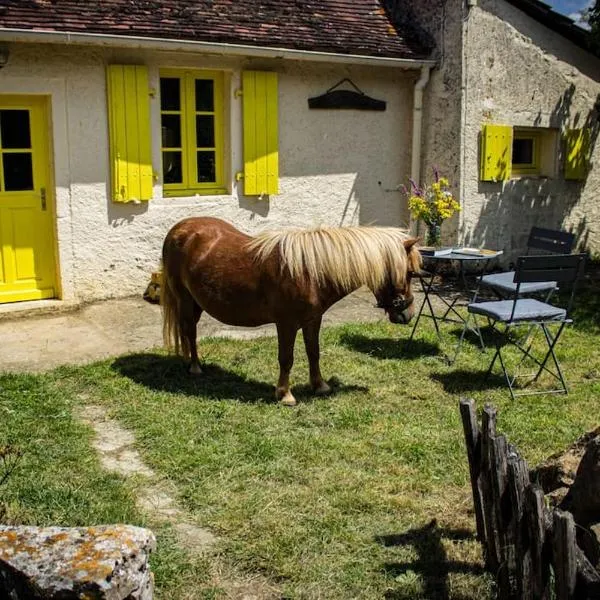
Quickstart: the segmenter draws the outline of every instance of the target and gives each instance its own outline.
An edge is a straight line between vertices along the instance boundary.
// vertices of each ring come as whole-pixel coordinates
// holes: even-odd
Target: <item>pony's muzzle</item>
[[[394,312],[392,311],[388,313],[389,321],[395,324],[403,324],[405,325],[409,323],[412,318],[412,313],[408,310],[400,312]]]

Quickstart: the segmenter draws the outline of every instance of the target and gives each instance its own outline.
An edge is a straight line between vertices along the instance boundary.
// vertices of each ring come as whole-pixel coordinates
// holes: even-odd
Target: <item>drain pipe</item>
[[[413,130],[412,141],[411,164],[411,179],[420,186],[421,168],[422,125],[423,115],[423,96],[424,90],[430,80],[431,65],[423,65],[421,68],[421,75],[415,85],[414,91],[413,112]],[[413,223],[411,228],[417,236],[419,233],[419,221]]]

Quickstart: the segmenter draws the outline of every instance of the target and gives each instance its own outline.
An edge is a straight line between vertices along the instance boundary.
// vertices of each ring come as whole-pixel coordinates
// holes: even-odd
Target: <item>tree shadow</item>
[[[376,536],[376,541],[386,547],[401,546],[412,546],[418,555],[418,559],[412,562],[388,563],[383,566],[384,573],[395,578],[410,571],[417,572],[422,576],[423,584],[423,590],[420,596],[429,599],[449,600],[450,596],[448,577],[450,573],[464,573],[476,575],[484,574],[484,568],[478,564],[452,560],[448,559],[442,540],[462,541],[474,539],[474,535],[470,530],[441,528],[437,526],[437,522],[434,518],[430,523],[420,528],[411,529],[404,533]],[[409,596],[402,590],[392,590],[387,591],[385,597],[391,600],[408,600]],[[454,591],[451,598],[459,598]]]
[[[353,334],[345,333],[339,338],[342,344],[352,350],[366,354],[375,358],[383,360],[400,359],[418,359],[425,355],[435,356],[440,354],[439,347],[435,344],[419,340],[380,338],[372,338],[359,334]]]
[[[213,363],[202,363],[203,375],[195,376],[189,374],[187,362],[180,357],[149,353],[142,353],[119,357],[112,362],[111,368],[122,375],[147,388],[155,391],[206,397],[218,400],[230,399],[247,403],[276,403],[275,394],[275,386],[244,377]],[[313,395],[309,385],[298,385],[292,390],[297,399],[308,404],[318,398]],[[333,377],[329,382],[332,389],[332,395],[339,391],[369,391],[365,386],[345,385]]]
[[[496,388],[502,388],[507,386],[504,376],[492,373],[487,377],[487,363],[490,359],[486,359],[486,369],[481,371],[463,370],[453,370],[449,372],[441,373],[437,372],[431,374],[431,378],[441,383],[445,391],[449,393],[457,393],[469,391],[481,391]]]

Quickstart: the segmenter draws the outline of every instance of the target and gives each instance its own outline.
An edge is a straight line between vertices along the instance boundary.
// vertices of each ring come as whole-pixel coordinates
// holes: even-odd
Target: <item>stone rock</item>
[[[584,526],[600,521],[600,435],[590,441],[578,467],[575,479],[571,487],[566,501],[568,501],[576,523]]]
[[[85,599],[90,600],[151,600],[153,593],[153,577],[148,564],[149,555],[156,547],[155,535],[147,529],[124,525],[110,525],[93,527],[77,528],[17,526],[0,526],[0,597],[15,600]]]
[[[600,435],[600,426],[594,430],[585,434],[563,452],[557,453],[553,455],[530,472],[530,480],[539,484],[546,494],[563,487],[569,488],[574,482],[579,465],[589,443],[595,438]]]

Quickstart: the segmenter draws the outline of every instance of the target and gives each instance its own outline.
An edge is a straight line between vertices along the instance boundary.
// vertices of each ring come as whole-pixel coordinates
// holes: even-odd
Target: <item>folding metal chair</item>
[[[514,277],[515,291],[513,299],[470,303],[468,307],[469,316],[481,315],[488,318],[497,335],[496,350],[488,369],[486,377],[490,375],[498,359],[508,384],[512,398],[522,395],[546,393],[568,393],[567,386],[555,353],[555,347],[566,325],[573,322],[569,316],[575,295],[577,281],[583,275],[586,254],[565,255],[535,256],[519,257]],[[531,359],[537,366],[537,371],[532,374],[532,383],[536,381],[543,372],[549,373],[560,383],[560,387],[551,390],[515,392],[515,384],[517,377],[524,376],[517,373],[512,375],[508,373],[503,348],[508,345],[513,345],[522,355],[516,369],[527,359]],[[552,281],[572,287],[571,293],[566,309],[540,300],[522,297],[523,285]],[[546,349],[542,355],[535,356],[533,346],[534,340],[530,336],[532,328],[543,332]],[[528,328],[524,338],[515,337],[515,329],[524,325]],[[503,324],[504,330],[499,329]]]
[[[535,254],[570,254],[576,237],[573,233],[536,227],[532,227],[527,244],[527,256],[535,250]],[[515,271],[496,273],[485,275],[479,278],[477,291],[481,288],[489,288],[500,298],[512,298],[516,292],[517,286],[515,279]],[[557,289],[557,281],[536,281],[534,282],[522,282],[519,293],[524,296],[540,293],[545,295],[545,301],[548,301],[553,292]]]

